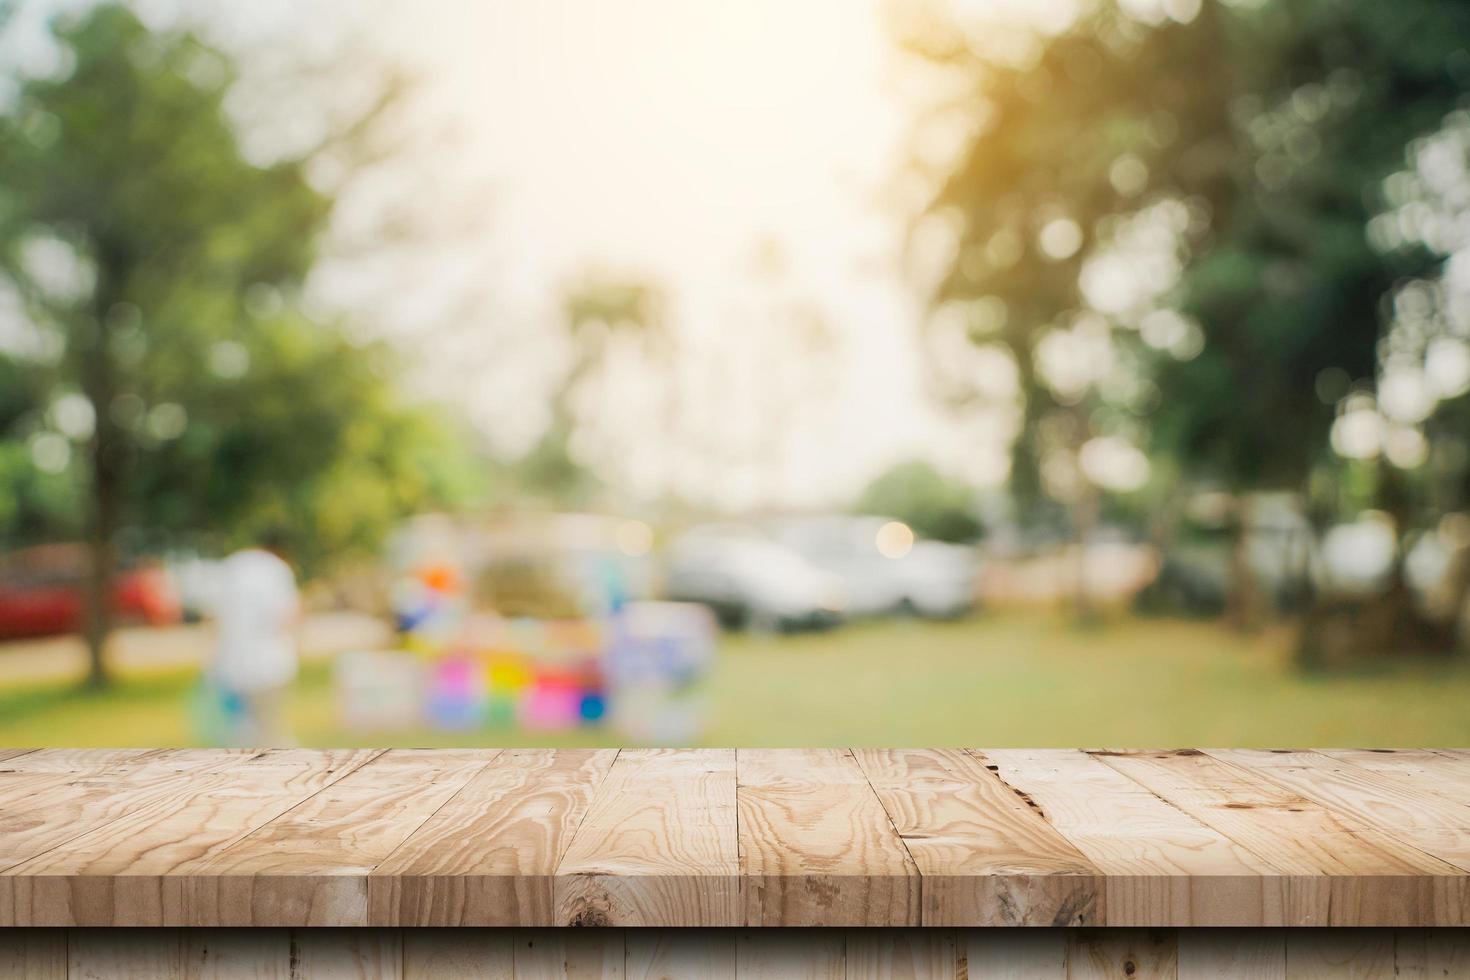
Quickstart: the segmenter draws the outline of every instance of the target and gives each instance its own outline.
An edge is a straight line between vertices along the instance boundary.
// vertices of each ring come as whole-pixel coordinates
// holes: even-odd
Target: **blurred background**
[[[15,0],[0,3],[0,745],[373,744],[1466,745],[1470,733],[1470,7],[1456,0],[606,0],[400,3]]]

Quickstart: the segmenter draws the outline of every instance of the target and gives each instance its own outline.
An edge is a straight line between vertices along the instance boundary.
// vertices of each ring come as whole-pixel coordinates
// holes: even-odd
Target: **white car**
[[[830,515],[781,521],[772,527],[773,537],[817,567],[838,577],[845,587],[848,610],[852,615],[869,616],[905,612],[936,618],[959,616],[971,609],[976,601],[979,564],[976,550],[961,545],[917,540],[912,530],[904,523],[883,517]]]
[[[818,568],[788,548],[752,533],[696,529],[677,539],[669,549],[666,568],[666,593],[670,599],[705,604],[726,624],[767,632],[833,626],[841,620],[847,607],[841,578]]]

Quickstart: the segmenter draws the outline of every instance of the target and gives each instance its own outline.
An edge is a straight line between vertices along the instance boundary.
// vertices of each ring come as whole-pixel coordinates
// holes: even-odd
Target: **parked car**
[[[780,631],[833,626],[841,620],[847,607],[841,579],[815,567],[795,552],[777,543],[746,531],[718,529],[696,529],[675,540],[668,551],[666,570],[666,594],[672,600],[702,603],[711,609],[725,626],[765,631]]]
[[[0,557],[0,638],[52,635],[78,631],[83,627],[85,612],[84,588],[87,559],[86,549],[80,544],[57,544],[27,548]],[[113,587],[113,608],[120,621],[161,625],[176,623],[181,619],[181,604],[170,577],[160,566],[139,560],[123,560]]]
[[[850,615],[871,616],[902,612],[937,618],[961,615],[975,606],[979,566],[978,556],[973,548],[941,542],[917,540],[912,530],[901,522],[878,516],[831,515],[783,520],[772,524],[773,539],[796,552],[813,565],[837,577],[843,583]]]

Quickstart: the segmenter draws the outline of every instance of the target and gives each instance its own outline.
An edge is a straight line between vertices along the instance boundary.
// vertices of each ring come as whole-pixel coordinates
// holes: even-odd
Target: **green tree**
[[[1056,36],[1038,36],[1036,56],[1002,61],[971,44],[980,31],[942,20],[910,35],[907,45],[932,63],[949,68],[965,81],[956,100],[933,107],[933,112],[965,119],[973,133],[927,206],[927,214],[952,223],[956,236],[953,261],[945,270],[932,297],[934,305],[964,311],[969,338],[976,344],[1001,344],[1012,353],[1020,378],[1025,417],[1012,470],[1012,490],[1023,510],[1037,517],[1047,496],[1040,474],[1049,415],[1058,421],[1049,428],[1069,431],[1072,444],[1088,436],[1097,399],[1096,385],[1059,389],[1038,370],[1038,346],[1049,333],[1090,310],[1081,280],[1085,262],[1107,241],[1117,220],[1162,197],[1190,198],[1207,209],[1222,191],[1232,150],[1222,87],[1231,71],[1212,5],[1190,24],[1145,25],[1110,3],[1102,3]]]
[[[948,478],[924,461],[910,461],[895,465],[876,477],[859,496],[854,508],[863,513],[894,517],[905,522],[923,537],[952,542],[971,542],[979,537],[981,526],[975,514],[973,491],[964,485]]]
[[[1394,283],[1429,272],[1440,260],[1424,247],[1379,251],[1365,231],[1381,207],[1383,181],[1402,166],[1410,142],[1437,129],[1446,114],[1470,93],[1462,43],[1470,33],[1470,7],[1441,0],[1412,0],[1389,7],[1364,0],[1314,0],[1230,11],[1229,47],[1236,70],[1226,96],[1234,107],[1230,135],[1236,150],[1228,192],[1182,283],[1178,303],[1201,325],[1206,340],[1199,358],[1160,363],[1161,408],[1154,421],[1155,448],[1178,456],[1190,477],[1223,486],[1243,502],[1252,491],[1286,489],[1310,496],[1313,475],[1338,470],[1327,436],[1350,385],[1371,389]],[[1396,515],[1402,533],[1412,527],[1401,475],[1385,464],[1379,471],[1378,504]],[[1233,605],[1237,619],[1249,617],[1248,576],[1238,574]],[[1234,521],[1237,567],[1243,562],[1246,513],[1242,504]],[[1318,512],[1330,511],[1332,500],[1318,500]]]
[[[1067,523],[1081,546],[1102,510],[1104,491],[1137,487],[1136,473],[1118,481],[1089,469],[1088,442],[1105,436],[1104,450],[1129,449],[1146,442],[1151,398],[1138,381],[1145,360],[1134,333],[1154,296],[1103,304],[1090,284],[1094,260],[1127,244],[1136,221],[1169,223],[1179,252],[1186,252],[1227,189],[1233,147],[1227,93],[1232,70],[1219,11],[1209,3],[1189,22],[1142,23],[1122,4],[1100,3],[1054,34],[1037,31],[1027,52],[988,50],[984,27],[940,20],[918,25],[905,40],[909,49],[958,78],[957,96],[932,108],[938,119],[961,119],[971,134],[927,205],[926,216],[951,228],[954,252],[933,293],[934,325],[959,326],[971,345],[1003,348],[1016,364],[1022,415],[1014,447],[1009,489],[1023,521]],[[1079,563],[1075,611],[1085,620],[1091,609]]]
[[[1183,22],[1142,23],[1136,5],[1101,4],[1055,34],[1037,36],[1034,56],[997,60],[975,46],[982,33],[945,26],[918,34],[911,47],[971,81],[958,100],[974,131],[928,210],[958,228],[958,247],[935,295],[936,306],[965,310],[971,342],[1004,345],[1016,358],[1025,406],[1011,486],[1023,509],[1046,497],[1045,458],[1111,428],[1127,433],[1189,482],[1224,487],[1241,503],[1260,490],[1307,491],[1311,477],[1335,467],[1327,435],[1349,385],[1371,388],[1386,327],[1385,307],[1397,280],[1425,275],[1439,259],[1425,248],[1374,249],[1365,228],[1382,207],[1383,180],[1403,165],[1407,145],[1434,130],[1466,94],[1470,7],[1441,0],[1384,5],[1365,0],[1320,0],[1237,5],[1207,1]],[[1125,239],[1129,226],[1160,205],[1187,209],[1176,250],[1183,275],[1142,304],[1109,306],[1087,279],[1099,257]],[[1111,336],[1113,354],[1135,381],[1112,386],[1107,377],[1059,386],[1042,369],[1047,339],[1068,322]],[[1379,466],[1380,505],[1401,513],[1406,498],[1401,474]],[[1235,512],[1236,597],[1246,594],[1244,504]],[[1072,522],[1097,510],[1085,481],[1073,481]],[[1136,390],[1145,381],[1148,398],[1118,398],[1108,390]],[[1196,340],[1180,346],[1158,338],[1194,332]]]
[[[307,181],[308,153],[262,166],[244,157],[224,107],[234,74],[229,60],[187,32],[150,30],[122,5],[105,4],[52,26],[66,69],[54,77],[22,77],[16,99],[0,119],[0,276],[23,307],[36,341],[0,368],[25,377],[24,393],[6,411],[1,468],[16,469],[15,439],[28,439],[34,461],[51,479],[68,473],[78,488],[79,512],[51,525],[54,532],[73,520],[88,542],[87,625],[91,684],[106,683],[105,651],[119,532],[129,526],[217,531],[226,543],[274,520],[294,529],[310,560],[328,549],[369,544],[391,516],[446,491],[458,480],[414,457],[452,437],[423,411],[407,409],[393,392],[388,352],[352,345],[334,325],[314,323],[298,312],[298,296],[332,212],[333,201]],[[63,434],[82,448],[74,466],[50,449]]]

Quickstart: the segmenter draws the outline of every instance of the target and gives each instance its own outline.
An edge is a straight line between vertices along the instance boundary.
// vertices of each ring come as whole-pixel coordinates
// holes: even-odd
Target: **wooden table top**
[[[1208,926],[1227,925],[1470,926],[1470,750],[1203,750],[1147,751],[892,749],[495,750],[0,750],[0,926],[565,926],[956,926],[1007,925]]]

